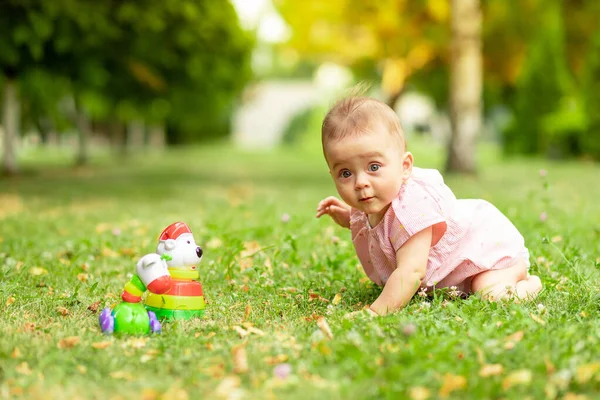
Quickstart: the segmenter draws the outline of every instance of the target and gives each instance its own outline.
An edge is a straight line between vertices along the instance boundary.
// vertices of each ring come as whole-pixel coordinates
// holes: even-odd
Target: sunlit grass
[[[348,232],[314,217],[316,202],[335,192],[318,149],[309,154],[290,149],[251,153],[219,145],[205,148],[174,149],[165,154],[147,153],[116,162],[106,154],[94,154],[91,167],[71,169],[71,153],[31,151],[21,156],[25,175],[0,182],[0,398],[237,398],[426,398],[524,398],[564,397],[568,393],[595,394],[600,387],[598,284],[600,248],[599,166],[528,160],[503,161],[495,148],[487,146],[481,150],[479,175],[468,178],[451,176],[446,179],[459,197],[484,197],[498,206],[522,232],[532,253],[533,271],[541,276],[546,289],[533,304],[489,304],[475,297],[459,301],[442,292],[431,298],[416,297],[405,310],[389,317],[345,319],[344,315],[373,301],[380,290],[366,282],[353,252]],[[206,254],[199,268],[208,303],[204,320],[165,323],[163,335],[146,338],[103,337],[98,328],[97,315],[87,307],[114,305],[138,258],[154,249],[159,231],[175,220],[187,221]],[[444,163],[440,147],[423,140],[410,142],[419,167],[440,167]],[[324,315],[334,335],[327,340],[314,319]],[[241,252],[252,245],[263,249],[244,262],[240,258]],[[235,355],[247,354],[248,372],[240,372]],[[291,373],[282,379],[277,365],[290,364]],[[237,325],[247,332],[250,326],[261,330],[242,337]]]

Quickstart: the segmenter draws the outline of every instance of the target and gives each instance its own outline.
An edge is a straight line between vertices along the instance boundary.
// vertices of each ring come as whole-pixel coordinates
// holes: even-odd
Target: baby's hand
[[[350,217],[351,207],[342,201],[335,197],[331,196],[320,202],[317,208],[317,212],[316,217],[319,218],[326,213],[328,215],[339,225],[346,228],[350,228]]]

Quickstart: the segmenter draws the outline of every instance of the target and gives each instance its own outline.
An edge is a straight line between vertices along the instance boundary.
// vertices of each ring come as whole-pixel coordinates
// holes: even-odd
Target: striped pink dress
[[[437,170],[414,168],[411,176],[404,184],[381,221],[374,227],[370,227],[366,214],[356,209],[352,209],[351,222],[352,240],[359,259],[368,277],[378,285],[384,285],[391,274],[396,268],[396,252],[411,236],[428,227],[433,226],[433,241],[430,250],[425,277],[421,283],[421,287],[455,287],[466,293],[470,292],[471,278],[484,270],[510,268],[518,259],[525,259],[529,264],[529,253],[524,244],[524,239],[517,229],[496,207],[484,200],[464,199],[458,201]]]

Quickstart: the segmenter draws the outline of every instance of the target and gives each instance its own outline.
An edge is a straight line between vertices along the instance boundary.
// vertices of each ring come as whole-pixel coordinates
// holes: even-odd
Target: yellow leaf
[[[16,346],[11,354],[11,358],[16,359],[21,357],[21,353],[19,349]]]
[[[335,294],[333,301],[332,299],[332,304],[336,305],[340,302],[342,297],[340,293],[336,293],[336,296]]]
[[[331,339],[333,338],[333,334],[325,318],[321,316],[317,318],[317,325],[323,333],[327,338]]]
[[[234,368],[234,372],[240,374],[244,374],[248,372],[248,368],[247,355],[245,347],[245,343],[240,345],[237,345],[232,348],[232,352]]]
[[[135,379],[134,378],[131,373],[123,371],[114,371],[110,373],[110,376],[115,379],[123,379],[128,381],[132,381]]]
[[[239,326],[233,326],[232,329],[236,331],[240,336],[240,338],[243,338],[249,335],[249,332],[241,327]]]
[[[21,364],[17,365],[18,366],[14,369],[19,373],[25,375],[30,375],[32,372],[27,362],[22,362]]]
[[[545,325],[546,323],[546,322],[536,315],[532,313],[530,313],[530,315],[533,320],[541,325]]]
[[[503,381],[502,385],[504,390],[506,390],[516,385],[526,385],[530,383],[532,379],[532,374],[530,370],[523,369],[514,372],[508,375]]]
[[[504,341],[520,342],[524,335],[523,331],[518,331],[513,334],[506,337]]]
[[[442,386],[439,393],[442,398],[448,397],[451,392],[465,388],[467,384],[467,381],[465,377],[458,375],[448,374],[443,375],[443,381]]]
[[[426,388],[421,386],[417,386],[410,389],[409,394],[411,400],[425,400],[429,398],[430,396],[430,391]]]
[[[11,296],[9,296],[6,302],[6,306],[8,307],[9,306],[15,302],[15,297]]]
[[[251,313],[252,308],[249,304],[245,306],[244,320],[247,320],[249,317]]]
[[[70,315],[70,311],[67,308],[60,306],[56,308],[56,311],[60,313],[62,316],[66,316]]]
[[[80,343],[80,338],[77,336],[72,336],[60,340],[56,346],[60,349],[72,348]]]
[[[136,349],[142,348],[146,346],[148,339],[147,337],[143,337],[141,338],[132,338],[127,341],[124,345],[124,347],[130,347]]]
[[[248,332],[255,334],[259,336],[263,336],[266,334],[263,331],[257,328],[251,326],[247,328]]]
[[[269,357],[265,357],[264,360],[267,364],[271,365],[275,365],[283,363],[287,361],[288,360],[288,356],[284,354],[280,354],[275,356]]]
[[[498,375],[502,374],[503,370],[503,366],[500,364],[485,364],[487,365],[483,365],[478,374],[482,377],[486,377]]]
[[[30,272],[32,275],[37,276],[43,275],[48,273],[49,272],[45,269],[40,267],[32,267],[29,272]]]
[[[586,383],[597,373],[600,368],[600,363],[596,362],[596,363],[585,364],[577,367],[575,375],[575,379],[578,383],[583,384],[581,383]]]
[[[77,275],[77,279],[82,282],[87,282],[89,277],[89,275],[85,273],[80,273]]]
[[[103,341],[101,342],[96,342],[92,344],[92,347],[96,349],[105,349],[113,344],[112,343],[111,341]]]

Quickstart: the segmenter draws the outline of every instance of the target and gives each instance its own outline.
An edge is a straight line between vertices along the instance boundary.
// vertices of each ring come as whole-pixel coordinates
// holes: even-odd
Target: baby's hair
[[[358,95],[352,95],[337,101],[326,115],[322,124],[322,144],[324,149],[326,143],[331,140],[339,140],[349,136],[366,133],[379,122],[389,133],[397,138],[403,150],[406,150],[406,142],[402,128],[398,117],[395,111],[386,104],[380,101],[369,97]]]

